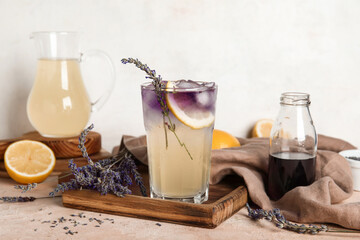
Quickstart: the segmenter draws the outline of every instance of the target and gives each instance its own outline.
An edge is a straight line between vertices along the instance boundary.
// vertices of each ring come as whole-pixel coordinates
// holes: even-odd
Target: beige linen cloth
[[[260,207],[267,210],[275,208],[279,208],[287,219],[298,222],[311,223],[334,223],[347,228],[360,229],[360,203],[355,203],[341,204],[342,201],[348,198],[352,195],[353,188],[352,177],[350,167],[346,159],[339,155],[338,152],[349,149],[354,149],[354,146],[342,140],[321,135],[319,135],[318,144],[318,151],[316,163],[316,179],[314,183],[309,186],[303,187],[298,187],[286,193],[282,198],[277,201],[271,201],[267,195],[265,189],[267,176],[269,153],[269,138],[263,138],[239,139],[241,147],[217,150],[212,150],[210,184],[217,184],[224,176],[235,173],[244,178],[251,200]],[[123,143],[128,150],[133,153],[135,157],[147,165],[146,136],[139,137],[123,136]]]

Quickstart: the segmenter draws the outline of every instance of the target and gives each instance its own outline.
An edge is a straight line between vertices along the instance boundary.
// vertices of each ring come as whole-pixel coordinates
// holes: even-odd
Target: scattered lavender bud
[[[30,183],[27,185],[15,185],[14,187],[15,189],[19,189],[23,191],[21,192],[24,193],[37,187],[37,183]]]
[[[95,218],[93,219],[99,223],[97,224],[101,224],[100,225],[104,222],[102,220]]]
[[[156,223],[157,226],[163,226],[159,223]]]
[[[73,235],[79,233],[77,232],[73,232],[70,230],[69,230],[65,233],[68,234]]]
[[[112,223],[114,223],[114,219],[107,218],[103,219],[109,221]]]

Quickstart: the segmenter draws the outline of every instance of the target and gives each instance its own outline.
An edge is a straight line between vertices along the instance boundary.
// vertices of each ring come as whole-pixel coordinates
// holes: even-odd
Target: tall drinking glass
[[[196,203],[202,203],[208,199],[208,193],[212,138],[212,133],[214,125],[215,113],[215,107],[217,92],[217,86],[212,82],[198,82],[187,80],[181,80],[177,81],[166,81],[160,93],[157,94],[152,83],[146,83],[141,86],[143,108],[144,122],[147,135],[147,144],[150,184],[150,194],[152,198],[157,198]],[[159,95],[161,96],[168,111],[162,107],[159,101]]]

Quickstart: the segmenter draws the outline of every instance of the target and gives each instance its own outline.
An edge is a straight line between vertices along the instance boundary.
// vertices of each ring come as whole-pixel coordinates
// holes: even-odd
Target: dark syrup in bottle
[[[298,186],[305,186],[309,185],[313,183],[315,179],[315,171],[316,157],[313,156],[306,153],[292,152],[279,152],[281,153],[270,154],[269,160],[268,183],[268,188],[267,188],[269,197],[273,200],[277,200],[281,198],[285,193]]]

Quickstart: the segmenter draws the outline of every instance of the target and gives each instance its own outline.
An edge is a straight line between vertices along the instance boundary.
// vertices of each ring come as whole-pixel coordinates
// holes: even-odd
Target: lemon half
[[[252,131],[252,137],[270,137],[271,130],[273,125],[274,121],[270,119],[262,119],[257,121]]]
[[[56,159],[54,154],[52,150],[46,145],[40,142],[28,140],[23,140],[12,143],[7,149],[4,155],[4,159],[5,167],[10,177],[14,180],[19,183],[25,184],[32,183],[36,183],[44,181],[50,174],[54,168]]]

